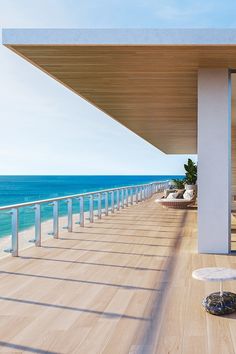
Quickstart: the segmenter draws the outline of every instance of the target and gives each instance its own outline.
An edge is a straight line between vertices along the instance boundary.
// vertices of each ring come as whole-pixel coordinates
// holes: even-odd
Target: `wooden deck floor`
[[[219,256],[197,255],[196,250],[196,210],[164,210],[151,200],[118,212],[82,229],[76,226],[73,233],[62,232],[60,240],[47,240],[41,248],[31,248],[24,251],[19,258],[8,258],[0,261],[1,278],[0,287],[0,353],[80,353],[88,354],[105,353],[109,354],[138,353],[181,353],[218,354],[236,352],[236,316],[220,317],[210,316],[203,311],[200,304],[202,297],[217,287],[192,280],[191,275],[192,269],[204,266],[222,265],[235,267],[236,260],[235,256]],[[236,285],[228,283],[228,289],[236,291]]]

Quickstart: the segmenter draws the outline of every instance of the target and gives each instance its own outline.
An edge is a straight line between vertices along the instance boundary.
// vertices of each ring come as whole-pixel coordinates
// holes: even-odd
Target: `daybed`
[[[187,194],[185,197],[185,193],[182,193],[182,198],[175,198],[176,195],[178,195],[178,193],[168,193],[166,198],[156,199],[155,202],[156,202],[164,207],[178,209],[184,209],[191,205],[195,204],[196,200],[196,195],[194,191],[186,191],[186,195]]]
[[[162,199],[158,199],[154,201],[165,207],[179,209],[184,209],[191,205],[195,204],[195,198],[191,200],[181,199],[168,199],[164,198]]]

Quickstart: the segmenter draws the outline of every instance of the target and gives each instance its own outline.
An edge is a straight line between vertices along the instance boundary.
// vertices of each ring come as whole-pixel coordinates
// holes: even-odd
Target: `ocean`
[[[156,176],[86,176],[81,176],[0,176],[0,206],[4,206],[26,202],[63,196],[118,187],[148,183],[155,181],[162,181],[175,178],[181,178],[182,176],[167,176],[162,175]],[[23,230],[33,226],[34,224],[34,212],[32,208],[28,207],[29,208],[21,208],[19,218],[19,229]],[[9,212],[0,212],[0,238],[11,234],[11,230],[10,224],[11,220]],[[42,206],[41,216],[42,214],[42,222],[52,218],[52,207],[46,204]],[[66,215],[67,209],[65,202],[60,202],[59,209],[60,216]],[[79,211],[78,203],[74,202],[73,209],[75,213]],[[85,203],[85,210],[88,210],[88,203]]]

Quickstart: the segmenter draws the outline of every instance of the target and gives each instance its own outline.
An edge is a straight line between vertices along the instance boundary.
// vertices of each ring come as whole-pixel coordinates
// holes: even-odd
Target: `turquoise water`
[[[130,185],[142,184],[154,181],[163,181],[168,179],[177,178],[183,176],[0,176],[0,206],[15,204],[43,199],[45,199],[81,193]],[[34,211],[30,208],[21,208],[20,212],[19,229],[23,230],[34,225]],[[0,215],[0,237],[1,237],[11,234],[10,221],[11,221],[9,213],[1,212]],[[42,206],[42,221],[52,218],[52,207],[46,204]],[[66,203],[62,201],[59,206],[60,216],[66,215],[67,208]],[[78,202],[74,201],[73,208],[73,212],[75,213],[79,211],[79,207]],[[88,201],[85,204],[85,210],[88,210]]]

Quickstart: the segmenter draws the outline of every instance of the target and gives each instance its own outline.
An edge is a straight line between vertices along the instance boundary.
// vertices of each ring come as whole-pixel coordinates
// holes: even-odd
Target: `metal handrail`
[[[24,207],[33,206],[36,204],[40,204],[51,203],[55,201],[67,200],[68,199],[72,198],[72,199],[76,198],[89,196],[92,195],[96,195],[100,193],[104,193],[109,192],[120,190],[124,190],[128,188],[133,188],[146,186],[154,184],[165,184],[169,183],[169,180],[165,181],[159,181],[146,184],[136,185],[132,185],[120,187],[109,189],[94,191],[83,193],[65,196],[52,198],[23,203],[15,204],[11,205],[3,206],[0,207],[0,212],[5,210],[9,210],[15,208],[19,208]]]
[[[90,223],[94,223],[94,205],[95,197],[97,197],[98,220],[102,218],[102,214],[108,215],[110,210],[111,214],[119,210],[134,204],[134,198],[135,200],[135,205],[149,198],[155,193],[168,187],[170,181],[162,181],[152,182],[147,184],[133,185],[114,188],[83,193],[60,197],[52,198],[24,203],[9,205],[0,207],[0,212],[10,210],[11,218],[11,248],[4,251],[9,252],[14,256],[18,256],[19,213],[19,208],[33,207],[35,214],[35,238],[29,242],[34,242],[37,247],[41,246],[41,204],[50,204],[53,208],[53,231],[48,234],[51,235],[55,238],[59,238],[59,201],[67,201],[67,210],[68,224],[65,228],[71,233],[73,230],[73,199],[79,200],[79,214],[80,218],[77,223],[83,228],[85,223],[84,218],[84,199],[89,197],[89,217],[88,219]],[[105,211],[103,214],[102,203],[103,198],[105,205]],[[111,209],[109,209],[109,193],[111,197],[110,199]],[[115,198],[115,191],[116,195],[116,201]]]

